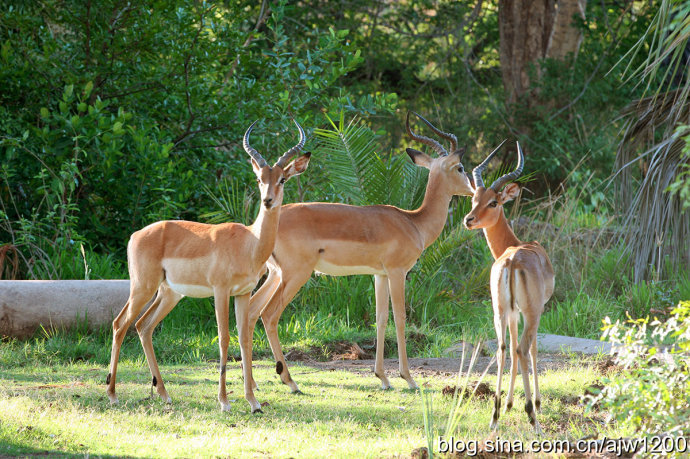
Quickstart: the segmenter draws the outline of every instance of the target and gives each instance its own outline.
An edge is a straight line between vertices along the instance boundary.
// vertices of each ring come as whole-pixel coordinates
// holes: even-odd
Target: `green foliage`
[[[621,374],[603,380],[606,387],[589,401],[589,406],[599,403],[603,408],[610,410],[612,418],[625,425],[629,425],[642,435],[649,437],[663,435],[676,439],[685,436],[690,430],[690,406],[687,401],[690,390],[690,369],[688,365],[688,354],[690,350],[690,301],[682,301],[672,312],[672,316],[665,321],[655,319],[650,322],[649,318],[631,319],[624,323],[617,321],[613,324],[607,316],[604,325],[603,338],[614,344],[617,354],[614,361],[624,369]]]
[[[329,118],[332,129],[316,129],[315,133],[319,141],[316,152],[328,165],[327,173],[332,187],[332,193],[340,200],[358,205],[390,204],[406,208],[413,208],[419,205],[424,193],[425,185],[424,174],[420,168],[411,163],[406,155],[391,155],[383,158],[376,150],[380,148],[375,133],[367,126],[355,118],[346,124],[344,120],[344,115],[341,111],[338,124]]]
[[[683,139],[685,143],[681,155],[681,161],[679,165],[679,171],[674,182],[669,187],[669,191],[673,194],[677,195],[682,202],[683,211],[686,212],[690,207],[690,126],[683,125],[677,128],[675,135]]]
[[[182,0],[163,3],[153,0],[134,5],[111,1],[100,2],[97,9],[89,2],[5,2],[0,9],[0,131],[0,155],[3,167],[1,240],[15,240],[24,260],[44,259],[50,264],[51,253],[69,249],[63,241],[89,242],[96,250],[123,258],[127,239],[132,232],[153,221],[168,218],[198,219],[200,215],[219,210],[209,191],[230,182],[245,189],[253,189],[253,178],[239,139],[254,119],[266,119],[251,141],[268,158],[276,158],[287,140],[265,134],[272,131],[283,131],[293,117],[308,127],[318,123],[324,112],[347,108],[363,114],[385,113],[395,107],[396,96],[388,94],[357,98],[339,85],[343,77],[362,63],[361,52],[348,38],[348,31],[323,26],[310,37],[288,36],[284,27],[291,9],[285,1],[270,5],[270,12],[260,17],[260,5],[249,1],[222,5]],[[30,249],[18,236],[46,240],[60,247],[49,250],[43,242]],[[24,263],[21,276],[36,277],[40,274]],[[61,277],[54,267],[50,269],[50,277]]]

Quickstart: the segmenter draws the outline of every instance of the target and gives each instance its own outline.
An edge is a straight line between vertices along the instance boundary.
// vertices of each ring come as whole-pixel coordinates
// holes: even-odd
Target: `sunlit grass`
[[[256,393],[260,401],[268,403],[261,415],[251,415],[243,397],[239,363],[230,363],[228,370],[229,397],[233,400],[231,412],[221,413],[218,409],[216,372],[212,363],[191,365],[162,365],[161,370],[173,403],[167,406],[157,398],[150,398],[150,376],[145,363],[122,363],[117,388],[121,404],[111,407],[105,394],[105,366],[91,364],[14,366],[0,370],[0,455],[29,454],[47,451],[72,455],[148,457],[167,457],[267,455],[277,457],[377,457],[410,454],[412,450],[426,444],[423,431],[421,399],[419,393],[403,389],[403,382],[393,380],[394,390],[382,392],[375,375],[323,370],[301,364],[292,364],[292,373],[305,395],[292,395],[274,373],[272,362],[258,361],[254,371],[260,390]],[[544,372],[540,379],[543,397],[542,426],[549,437],[577,438],[594,432],[616,434],[615,430],[601,424],[600,415],[589,416],[578,403],[562,401],[579,393],[598,376],[593,367],[574,362],[564,369]],[[487,438],[492,399],[476,400],[458,427],[457,438]],[[447,417],[452,398],[442,395],[440,389],[456,380],[453,376],[419,376],[417,381],[430,387],[438,423]],[[517,407],[502,418],[501,436],[513,439],[528,439],[532,436],[525,413]],[[516,386],[516,402],[523,396],[519,380]],[[486,379],[493,387],[495,375],[490,371]]]

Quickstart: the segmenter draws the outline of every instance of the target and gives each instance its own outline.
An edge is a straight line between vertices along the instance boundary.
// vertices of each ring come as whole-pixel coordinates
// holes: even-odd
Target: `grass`
[[[229,413],[220,413],[216,398],[217,386],[215,366],[212,362],[190,365],[162,365],[161,370],[173,402],[170,406],[150,396],[150,375],[144,362],[125,361],[120,365],[118,385],[119,405],[111,407],[105,394],[106,366],[85,362],[62,365],[43,364],[3,366],[0,370],[0,455],[27,455],[47,452],[58,455],[117,457],[183,457],[214,456],[235,457],[258,456],[285,457],[375,457],[405,455],[426,444],[423,426],[422,401],[418,392],[402,389],[403,383],[394,381],[395,389],[383,392],[374,373],[362,374],[317,369],[304,364],[292,364],[292,374],[306,395],[292,395],[280,382],[270,361],[256,361],[255,376],[260,389],[257,395],[261,402],[268,402],[263,415],[251,415],[243,398],[239,362],[229,364],[228,372],[229,397],[235,400]],[[544,372],[540,379],[544,403],[540,420],[548,438],[576,439],[594,433],[621,436],[614,427],[602,425],[602,413],[585,414],[583,407],[568,399],[599,377],[595,366],[572,360],[563,369]],[[459,425],[456,438],[480,439],[488,437],[492,399],[477,399]],[[455,376],[417,376],[418,383],[427,385],[433,401],[435,423],[439,425],[448,415],[453,398],[442,395],[441,390],[446,384],[454,384]],[[532,437],[524,411],[515,409],[502,418],[501,437],[529,441]],[[520,382],[516,386],[516,402],[522,398]]]

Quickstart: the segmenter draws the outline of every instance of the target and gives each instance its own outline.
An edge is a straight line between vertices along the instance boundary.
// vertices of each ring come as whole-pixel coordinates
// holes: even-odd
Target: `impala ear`
[[[518,184],[513,182],[506,185],[504,189],[499,193],[499,200],[501,204],[509,202],[516,198],[520,193],[520,188]]]
[[[254,172],[256,176],[260,178],[261,176],[261,168],[256,161],[252,158],[250,158],[251,164]]]
[[[430,169],[430,167],[432,160],[429,156],[422,152],[418,150],[411,148],[406,148],[407,153],[411,159],[416,165]]]
[[[294,176],[298,175],[302,173],[307,169],[311,155],[310,151],[290,162],[284,169],[284,177],[286,180]]]

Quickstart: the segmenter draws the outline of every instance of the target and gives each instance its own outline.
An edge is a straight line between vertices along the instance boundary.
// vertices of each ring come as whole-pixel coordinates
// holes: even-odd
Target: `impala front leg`
[[[406,315],[405,306],[405,278],[406,272],[401,270],[394,273],[389,273],[389,286],[396,330],[399,360],[399,368],[401,377],[407,381],[410,389],[415,389],[419,388],[409,372],[409,367],[406,349],[405,326]]]
[[[262,412],[260,404],[255,397],[253,392],[254,382],[252,372],[252,343],[254,331],[254,325],[258,319],[258,312],[253,314],[249,307],[250,301],[250,293],[235,297],[235,312],[238,331],[239,344],[241,349],[242,365],[244,384],[244,391],[245,397],[251,408],[252,413]]]
[[[375,275],[376,316],[377,335],[376,342],[376,357],[374,373],[381,381],[383,391],[391,388],[390,383],[385,374],[384,365],[385,333],[389,315],[389,292],[388,277],[383,275]]]
[[[230,404],[228,403],[226,389],[226,374],[227,356],[229,341],[229,292],[225,289],[218,288],[214,289],[215,309],[217,322],[220,357],[218,369],[219,373],[219,379],[218,400],[220,405],[221,411],[230,411]]]

